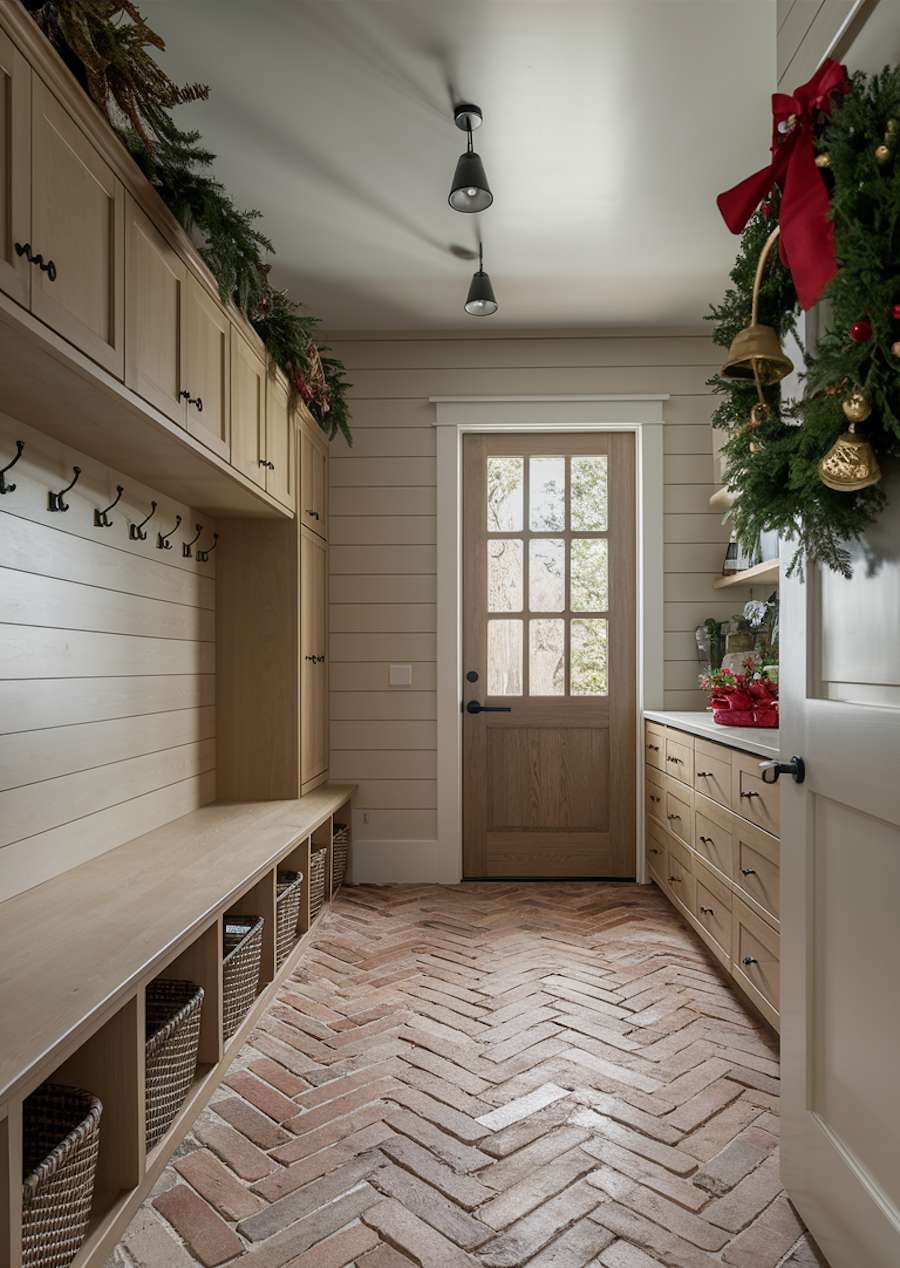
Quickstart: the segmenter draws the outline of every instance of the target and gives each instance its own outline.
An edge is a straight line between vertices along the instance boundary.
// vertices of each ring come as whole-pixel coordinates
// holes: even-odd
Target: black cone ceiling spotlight
[[[472,147],[472,131],[482,125],[482,113],[480,108],[471,104],[463,103],[454,107],[454,119],[456,126],[468,134],[467,150],[458,160],[449,199],[450,206],[459,212],[476,213],[484,210],[492,204],[493,198],[486,176],[482,160]]]
[[[498,308],[489,276],[483,269],[483,254],[481,241],[479,244],[479,269],[473,276],[465,305],[466,313],[477,316],[486,316],[495,313]]]

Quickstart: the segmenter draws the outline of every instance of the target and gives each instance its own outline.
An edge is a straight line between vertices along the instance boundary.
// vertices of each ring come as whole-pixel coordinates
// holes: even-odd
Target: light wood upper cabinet
[[[300,530],[300,618],[299,622],[300,694],[300,773],[301,791],[306,792],[327,775],[329,751],[328,733],[327,550],[324,541],[310,533]]]
[[[266,487],[266,365],[264,360],[233,328],[231,338],[231,409],[232,415],[231,464],[262,488]]]
[[[186,281],[186,268],[184,263],[133,199],[128,196],[126,214],[126,346],[125,383],[135,392],[181,426],[187,426],[187,405],[182,397],[183,323],[182,314]]]
[[[188,271],[186,279],[183,310],[184,332],[184,350],[181,391],[187,407],[187,431],[223,459],[230,458],[230,398],[231,320],[218,299]]]
[[[327,504],[328,482],[327,472],[328,462],[328,447],[323,435],[317,436],[303,424],[300,430],[300,493],[298,516],[300,523],[325,540],[328,536],[328,508]]]
[[[32,168],[30,246],[54,267],[48,270],[32,265],[30,306],[32,313],[121,380],[124,376],[124,222],[125,192],[122,184],[64,108],[37,75],[32,75]]]
[[[18,302],[27,306],[30,301],[31,274],[32,266],[14,250],[16,242],[23,246],[29,240],[30,228],[31,157],[30,146],[30,87],[31,71],[25,59],[5,33],[0,29],[0,288]]]
[[[270,465],[266,470],[266,490],[287,508],[294,510],[296,493],[296,425],[291,416],[288,384],[281,374],[270,375],[267,382],[266,421],[266,455]]]

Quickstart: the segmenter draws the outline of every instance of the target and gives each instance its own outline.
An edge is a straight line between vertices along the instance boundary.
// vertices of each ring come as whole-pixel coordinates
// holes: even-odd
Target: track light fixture
[[[472,131],[481,126],[483,120],[480,108],[464,102],[454,107],[454,121],[456,126],[468,134],[467,150],[458,160],[448,201],[455,210],[467,213],[476,213],[484,210],[492,204],[493,196],[489,187],[481,157],[472,149]]]
[[[483,253],[481,241],[479,244],[479,270],[473,275],[464,309],[471,315],[480,316],[492,315],[498,308],[489,276],[483,269]]]

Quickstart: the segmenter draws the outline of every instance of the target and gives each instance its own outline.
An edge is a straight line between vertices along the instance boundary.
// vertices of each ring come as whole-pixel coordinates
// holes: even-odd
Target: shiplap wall
[[[17,487],[0,498],[0,882],[2,900],[215,799],[215,555],[204,565],[182,556],[182,546],[203,522],[202,546],[210,546],[215,523],[0,412],[0,468],[14,456],[16,439],[26,442],[22,457],[5,478]],[[64,513],[48,511],[48,490],[59,491],[72,479],[74,465],[83,473],[65,500],[71,509]],[[93,515],[114,501],[118,484],[125,494],[110,515],[112,527],[95,527]],[[152,500],[159,504],[142,541],[131,541],[128,528],[148,515]],[[171,536],[172,550],[157,549],[157,533],[168,533],[180,513],[183,525]]]
[[[745,599],[721,598],[710,588],[722,565],[728,533],[708,504],[713,474],[710,414],[715,402],[704,384],[722,360],[707,331],[682,329],[516,332],[493,329],[473,336],[467,332],[400,334],[344,333],[330,338],[351,380],[353,449],[334,441],[331,460],[331,778],[358,782],[354,825],[355,879],[426,879],[436,833],[436,493],[434,396],[670,393],[664,406],[665,482],[665,708],[702,710],[707,702],[697,689],[696,626],[709,615],[723,619],[739,609]],[[389,687],[389,664],[413,664],[411,687]],[[403,872],[418,853],[424,867],[420,876]]]

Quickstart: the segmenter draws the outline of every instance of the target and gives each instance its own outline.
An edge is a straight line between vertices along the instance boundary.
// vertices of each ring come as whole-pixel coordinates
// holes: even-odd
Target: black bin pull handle
[[[466,706],[466,711],[470,714],[477,714],[481,712],[510,712],[512,707],[484,706],[477,701],[471,700]]]

